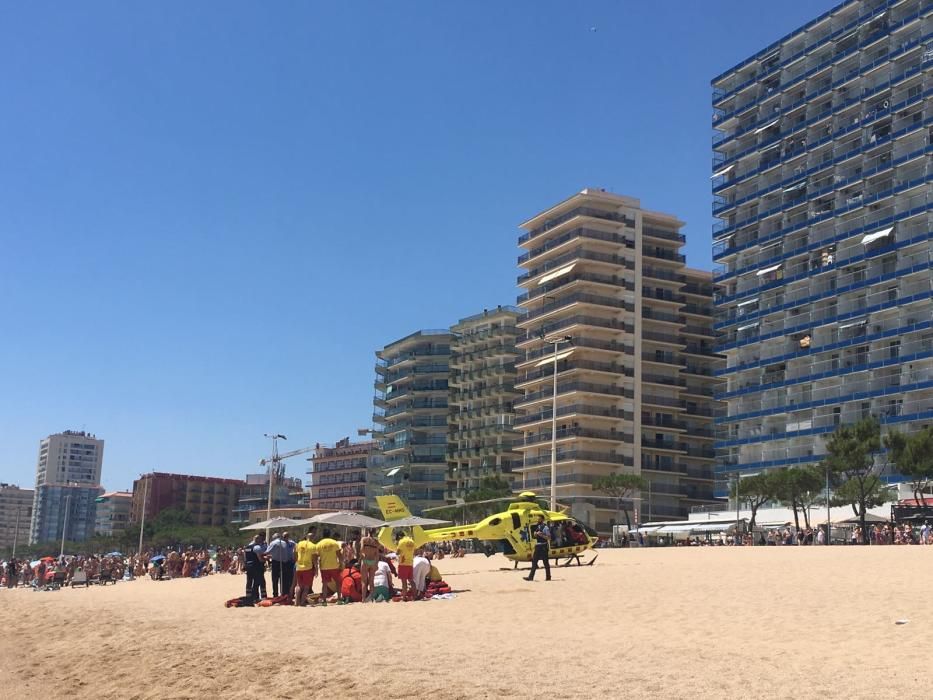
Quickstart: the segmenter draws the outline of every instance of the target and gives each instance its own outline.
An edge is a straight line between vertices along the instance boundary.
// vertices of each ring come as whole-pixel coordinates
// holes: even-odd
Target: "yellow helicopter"
[[[494,543],[498,543],[506,557],[516,563],[531,561],[534,545],[534,539],[531,534],[539,516],[543,516],[550,527],[557,530],[550,549],[550,558],[559,559],[566,558],[565,566],[574,562],[583,566],[580,555],[587,550],[592,549],[598,540],[597,532],[564,513],[551,511],[542,508],[535,493],[523,492],[516,498],[495,499],[468,504],[473,505],[511,500],[507,510],[492,515],[474,524],[443,527],[426,530],[418,525],[410,527],[416,548],[428,543],[462,539],[477,539],[488,543],[486,549],[487,556],[496,552]],[[411,517],[408,508],[397,495],[376,496],[377,503],[386,522],[402,521]],[[380,531],[379,542],[390,551],[396,548],[395,527],[388,525]],[[584,565],[593,565],[595,556]]]

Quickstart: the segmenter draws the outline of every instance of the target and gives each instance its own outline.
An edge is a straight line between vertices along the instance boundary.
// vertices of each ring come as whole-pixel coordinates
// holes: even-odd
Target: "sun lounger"
[[[73,589],[76,586],[82,585],[88,587],[89,583],[88,578],[86,572],[82,569],[77,569],[72,577],[70,584]]]

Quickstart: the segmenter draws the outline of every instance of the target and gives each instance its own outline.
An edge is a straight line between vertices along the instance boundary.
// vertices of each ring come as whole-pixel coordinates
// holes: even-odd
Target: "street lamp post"
[[[264,436],[272,440],[272,454],[268,471],[268,491],[266,520],[270,520],[273,501],[273,495],[275,486],[276,474],[279,463],[277,445],[278,439],[287,440],[286,436],[279,434],[264,434]],[[266,528],[265,534],[267,543],[269,540],[270,528]]]
[[[830,469],[828,463],[826,467],[825,494],[826,506],[826,534],[825,545],[830,545],[831,541],[831,525],[830,502]]]
[[[556,434],[557,426],[557,373],[558,351],[560,343],[573,341],[571,336],[557,336],[548,338],[543,338],[546,343],[553,343],[554,349],[553,360],[552,401],[551,450],[550,491],[550,510],[557,512],[557,467],[556,444],[557,438]]]
[[[19,526],[20,521],[20,517],[22,510],[23,506],[17,506],[16,518],[12,548],[12,554],[11,558],[15,560]]]
[[[140,558],[142,555],[142,549],[147,506],[148,498],[148,493],[149,479],[144,478],[144,493],[142,503],[142,509],[138,548],[137,554]]]
[[[63,556],[67,529],[68,524],[71,498],[71,494],[69,492],[66,496],[66,501],[62,533],[60,556],[60,560]]]

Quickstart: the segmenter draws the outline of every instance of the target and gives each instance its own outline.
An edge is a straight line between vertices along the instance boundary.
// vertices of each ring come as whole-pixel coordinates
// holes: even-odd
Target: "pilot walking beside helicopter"
[[[551,580],[549,560],[550,528],[546,523],[543,515],[539,515],[537,523],[533,530],[533,536],[535,543],[532,558],[532,566],[529,575],[524,580],[533,581],[539,562],[543,562],[546,578],[547,581]]]

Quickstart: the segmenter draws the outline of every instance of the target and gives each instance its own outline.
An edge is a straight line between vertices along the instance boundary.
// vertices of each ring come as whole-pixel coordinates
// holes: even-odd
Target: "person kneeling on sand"
[[[391,568],[387,558],[380,558],[376,565],[373,578],[373,589],[372,600],[376,602],[386,602],[390,600],[392,596],[392,579]]]
[[[422,598],[425,592],[427,579],[431,568],[431,563],[424,555],[424,551],[421,547],[413,558],[412,577],[415,593],[415,597],[418,599]]]

